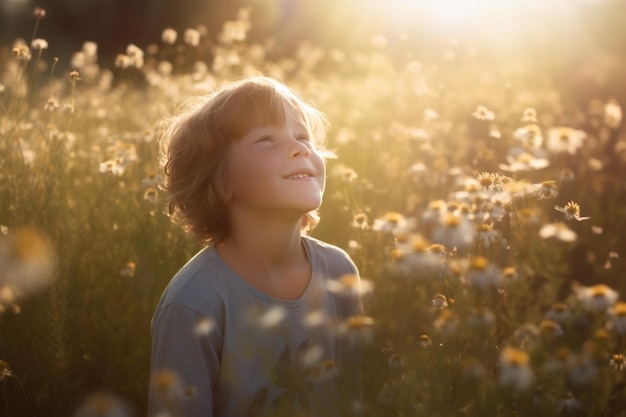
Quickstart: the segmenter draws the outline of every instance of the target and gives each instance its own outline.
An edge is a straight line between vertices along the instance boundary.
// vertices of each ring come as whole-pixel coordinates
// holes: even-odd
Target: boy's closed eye
[[[257,138],[257,143],[268,142],[273,142],[274,140],[272,136],[266,135],[264,136],[263,136],[258,139]]]

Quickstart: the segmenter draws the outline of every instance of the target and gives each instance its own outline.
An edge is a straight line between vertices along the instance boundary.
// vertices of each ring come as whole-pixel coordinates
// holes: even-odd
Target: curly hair
[[[282,126],[285,122],[286,110],[296,111],[309,131],[316,147],[324,157],[323,146],[329,124],[324,114],[304,101],[297,93],[280,82],[264,76],[255,76],[224,85],[209,95],[195,98],[187,103],[182,112],[169,121],[160,140],[161,152],[161,161],[165,174],[162,187],[169,192],[169,212],[172,218],[205,244],[218,244],[229,236],[229,208],[226,197],[227,171],[232,143],[240,139],[253,129],[262,126]],[[302,233],[314,228],[319,219],[315,210],[304,215],[302,222]]]

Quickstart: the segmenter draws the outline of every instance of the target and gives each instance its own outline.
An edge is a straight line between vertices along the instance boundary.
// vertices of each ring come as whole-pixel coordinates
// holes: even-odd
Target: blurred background
[[[32,11],[36,5],[47,10],[47,16],[37,34],[56,48],[51,52],[63,62],[87,40],[98,43],[99,58],[102,65],[111,65],[117,53],[123,52],[130,42],[142,48],[159,41],[162,30],[168,27],[178,30],[203,25],[212,39],[220,30],[223,22],[235,18],[237,10],[245,6],[252,7],[252,26],[249,41],[271,38],[276,41],[278,54],[290,55],[301,41],[308,40],[321,47],[348,50],[368,48],[374,36],[384,35],[388,53],[403,59],[418,58],[423,62],[439,62],[451,45],[461,45],[465,51],[480,51],[483,60],[493,59],[499,62],[524,60],[563,84],[563,90],[579,96],[578,101],[585,104],[590,97],[624,96],[623,65],[626,42],[623,19],[626,14],[626,0],[443,0],[435,1],[413,0],[228,0],[0,0],[0,44],[7,45],[18,37],[29,39],[33,29]]]

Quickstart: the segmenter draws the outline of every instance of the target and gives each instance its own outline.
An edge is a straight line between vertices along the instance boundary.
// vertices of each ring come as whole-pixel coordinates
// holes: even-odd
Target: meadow
[[[332,125],[327,144],[338,156],[328,161],[328,182],[319,225],[311,234],[347,249],[359,267],[364,285],[347,289],[362,292],[367,316],[350,319],[345,330],[364,341],[364,410],[368,416],[626,416],[626,310],[623,253],[626,225],[625,186],[626,147],[620,102],[608,97],[595,97],[581,106],[523,57],[501,63],[459,43],[448,44],[437,65],[421,62],[418,55],[390,54],[386,38],[375,37],[367,50],[326,49],[304,41],[292,57],[279,56],[272,41],[249,42],[250,12],[243,10],[212,40],[201,27],[182,30],[165,29],[160,43],[121,51],[112,69],[99,66],[96,45],[87,41],[68,63],[56,62],[52,46],[37,36],[0,48],[0,412],[2,416],[145,416],[150,354],[150,318],[168,280],[200,246],[169,219],[162,190],[158,140],[164,121],[187,99],[242,76],[261,73],[283,80],[326,113]]]

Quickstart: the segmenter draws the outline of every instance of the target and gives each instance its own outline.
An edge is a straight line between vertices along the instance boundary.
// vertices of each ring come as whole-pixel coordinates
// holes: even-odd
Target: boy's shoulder
[[[357,273],[357,269],[349,254],[343,249],[337,246],[308,236],[304,238],[310,254],[312,263],[316,263],[322,266],[341,274],[352,273]]]
[[[164,306],[171,303],[181,304],[193,308],[197,306],[207,305],[207,298],[212,298],[219,297],[222,292],[218,289],[223,285],[226,272],[220,267],[216,261],[211,247],[205,247],[195,254],[172,278],[168,284],[163,294],[160,304]]]

